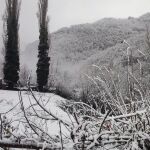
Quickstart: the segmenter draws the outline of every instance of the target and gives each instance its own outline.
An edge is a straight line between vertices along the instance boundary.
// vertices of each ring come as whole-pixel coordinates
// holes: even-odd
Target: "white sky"
[[[150,12],[150,0],[49,0],[49,15],[51,19],[50,22],[50,31],[52,32],[62,27],[69,26],[75,24],[87,23],[88,22],[93,22],[105,17],[127,18],[129,16],[137,17],[145,13]],[[38,0],[22,0],[21,14],[20,19],[20,36],[21,42],[24,46],[25,45],[38,39],[38,27],[36,14],[37,10],[37,4]],[[2,16],[5,6],[5,0],[0,0],[0,17]],[[2,34],[2,24],[1,17],[0,19],[0,37]]]

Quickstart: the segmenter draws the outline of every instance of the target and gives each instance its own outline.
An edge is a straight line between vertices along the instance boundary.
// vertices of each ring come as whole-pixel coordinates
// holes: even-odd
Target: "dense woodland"
[[[69,28],[63,28],[56,32],[51,34],[51,48],[50,52],[51,56],[51,60],[49,84],[64,91],[72,97],[77,94],[77,98],[81,94],[85,87],[90,84],[85,74],[92,75],[96,74],[99,71],[91,66],[94,64],[100,66],[106,66],[112,69],[112,71],[123,76],[126,69],[126,60],[127,62],[126,54],[127,44],[122,43],[125,39],[129,44],[133,52],[134,66],[134,73],[138,76],[138,66],[137,59],[139,59],[143,65],[143,78],[147,77],[149,70],[147,60],[143,56],[138,50],[142,52],[147,56],[149,56],[149,30],[150,14],[148,13],[138,18],[129,17],[128,19],[115,19],[111,18],[103,19],[94,23],[88,24],[78,25],[72,26]],[[21,54],[22,69],[24,66],[29,73],[31,70],[36,70],[36,66],[37,58],[36,59],[37,53],[38,41],[35,41],[27,46],[26,50]],[[32,71],[33,78],[32,82],[35,83],[35,76],[34,71]],[[30,58],[28,62],[26,62],[26,58]],[[124,75],[123,79],[127,78]],[[121,80],[125,82],[125,80]]]

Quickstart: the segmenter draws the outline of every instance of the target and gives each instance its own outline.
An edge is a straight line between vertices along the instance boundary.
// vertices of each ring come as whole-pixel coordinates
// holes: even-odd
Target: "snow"
[[[7,126],[7,122],[11,122],[15,130],[8,128],[8,130],[12,130],[13,135],[21,139],[21,144],[31,144],[35,145],[42,144],[43,148],[47,146],[61,147],[60,132],[61,132],[60,128],[59,123],[61,124],[64,148],[65,149],[71,149],[80,147],[84,146],[88,149],[95,148],[95,146],[103,147],[107,149],[118,150],[117,146],[121,143],[124,149],[129,148],[136,150],[139,148],[138,144],[142,144],[146,139],[149,143],[150,136],[149,135],[149,121],[146,117],[146,114],[149,118],[149,113],[148,109],[149,107],[142,110],[140,109],[133,112],[121,114],[116,116],[106,115],[108,114],[102,115],[100,112],[99,117],[97,113],[91,114],[91,118],[87,120],[83,118],[85,115],[85,113],[79,113],[84,111],[94,111],[89,107],[84,107],[88,104],[83,105],[83,102],[69,102],[65,99],[61,97],[51,93],[43,93],[33,92],[34,96],[33,97],[32,92],[26,92],[28,91],[21,92],[22,99],[20,99],[20,93],[16,91],[6,91],[0,90],[0,113],[2,114],[3,124]],[[31,124],[32,122],[45,132],[39,132],[38,136],[34,135],[30,125],[23,121],[29,120]],[[67,105],[68,108],[74,106],[73,114],[75,119],[69,113],[69,117],[65,110],[66,109],[61,109],[60,104],[64,103]],[[16,138],[9,138],[7,139],[16,142]],[[25,109],[26,115],[23,114],[23,110]],[[81,107],[75,107],[75,105],[79,105],[79,103]],[[7,133],[6,137],[9,137],[10,133]],[[27,115],[28,119],[24,119]],[[34,105],[38,103],[40,105]],[[67,128],[64,126],[68,125]],[[49,145],[49,140],[51,141]],[[9,142],[8,140],[4,142]],[[23,102],[23,105],[20,104]],[[35,112],[33,109],[34,106]],[[43,106],[43,108],[39,106]],[[100,132],[100,128],[102,129]],[[28,135],[28,137],[25,136]]]
[[[0,90],[0,113],[3,114],[7,112],[8,112],[6,115],[9,120],[11,120],[12,123],[13,121],[13,126],[17,126],[18,122],[17,120],[21,119],[22,117],[21,107],[19,101],[18,91],[14,91]],[[35,95],[37,99],[41,99],[42,102],[46,102],[47,103],[46,106],[47,109],[58,117],[68,122],[70,122],[70,120],[67,114],[61,109],[58,106],[60,103],[65,101],[65,99],[61,98],[61,97],[54,94],[48,93],[45,94],[43,93],[34,92]],[[59,126],[58,121],[51,121],[48,125],[48,133],[51,135],[59,135]],[[22,94],[23,101],[25,108],[28,108],[30,105],[30,100],[33,104],[34,103],[34,99],[33,98],[29,92],[23,91]],[[67,134],[68,134],[67,128],[63,127],[63,132]],[[24,132],[23,125],[21,129],[20,127],[20,132]],[[10,109],[15,108],[12,110]],[[45,117],[44,115],[43,117]]]

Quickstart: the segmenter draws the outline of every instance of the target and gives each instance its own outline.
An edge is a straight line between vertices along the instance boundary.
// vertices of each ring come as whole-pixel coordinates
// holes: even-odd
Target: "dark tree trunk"
[[[48,55],[49,51],[49,43],[48,26],[48,19],[47,14],[48,4],[48,0],[39,0],[39,11],[38,15],[39,23],[40,30],[39,28],[40,34],[39,38],[38,55],[38,60],[36,74],[37,72],[37,82],[38,90],[42,92],[45,91],[45,87],[47,86],[49,73],[49,63],[50,59]]]
[[[6,88],[11,90],[16,86],[19,79],[19,71],[20,67],[19,60],[19,34],[18,36],[19,23],[18,25],[19,15],[21,2],[18,0],[6,0],[6,11],[4,17],[4,37],[5,55],[5,59],[3,71],[4,75],[4,81],[6,84]]]

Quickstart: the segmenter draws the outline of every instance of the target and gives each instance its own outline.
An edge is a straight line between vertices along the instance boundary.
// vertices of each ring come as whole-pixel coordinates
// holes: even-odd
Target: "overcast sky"
[[[127,18],[129,16],[137,17],[145,13],[150,12],[150,0],[49,0],[49,12],[48,12],[51,19],[50,22],[50,31],[52,32],[57,30],[62,27],[69,26],[74,24],[78,24],[97,21],[98,20],[105,17]],[[38,27],[36,14],[37,10],[37,4],[38,0],[22,0],[21,12],[20,21],[20,39],[24,46],[25,45],[32,42],[37,39],[38,39]],[[0,0],[0,15],[1,19],[4,12],[5,4],[5,0]],[[2,29],[2,22],[0,18],[0,35],[1,37]]]

